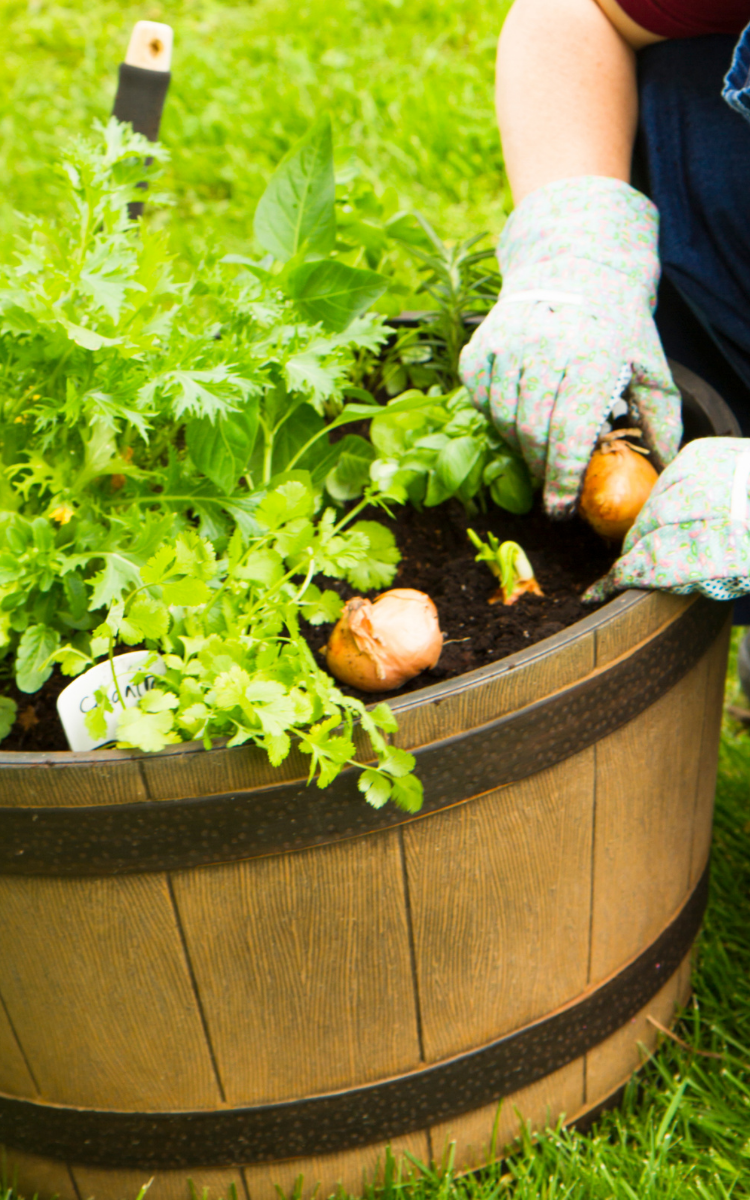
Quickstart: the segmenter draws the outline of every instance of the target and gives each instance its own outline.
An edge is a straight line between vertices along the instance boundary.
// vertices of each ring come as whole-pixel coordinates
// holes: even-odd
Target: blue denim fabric
[[[638,55],[640,113],[633,182],[653,199],[660,211],[660,254],[664,273],[656,319],[667,353],[707,379],[733,408],[746,436],[750,436],[750,26],[737,42],[730,34],[667,41],[647,48]],[[743,598],[736,612],[736,623],[750,624],[750,598]]]
[[[646,189],[661,213],[660,252],[664,274],[686,303],[714,345],[750,391],[750,123],[750,94],[744,89],[745,61],[750,55],[750,40],[745,32],[738,47],[729,35],[672,40],[646,48],[639,56],[640,127],[639,150],[646,173]],[[750,393],[736,415],[750,434]],[[722,95],[724,79],[731,65],[732,79],[726,102]]]
[[[725,78],[722,94],[727,103],[750,122],[750,25],[742,34],[735,48],[730,68]]]

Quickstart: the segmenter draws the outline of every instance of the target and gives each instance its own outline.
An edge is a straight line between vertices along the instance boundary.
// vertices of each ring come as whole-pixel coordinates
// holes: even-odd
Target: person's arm
[[[649,37],[626,19],[614,0],[516,0],[503,29],[498,60],[498,107],[507,169],[516,204],[503,229],[497,251],[503,282],[499,299],[462,352],[459,373],[475,404],[491,418],[505,440],[524,457],[533,479],[544,487],[544,508],[555,519],[573,515],[590,455],[615,400],[624,396],[647,445],[662,466],[676,456],[681,434],[680,401],[653,320],[659,271],[657,210],[647,197],[628,185],[637,114],[637,90],[634,47]]]
[[[613,0],[516,0],[505,22],[498,47],[496,102],[507,172],[516,205],[533,190],[560,179],[596,175],[628,182],[637,116],[637,98],[634,50],[661,39],[634,23]]]

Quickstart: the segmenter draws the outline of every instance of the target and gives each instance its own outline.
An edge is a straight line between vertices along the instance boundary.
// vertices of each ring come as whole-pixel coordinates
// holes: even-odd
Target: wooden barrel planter
[[[414,749],[425,786],[425,809],[414,819],[391,807],[377,811],[364,804],[351,771],[323,792],[305,788],[302,756],[273,771],[256,749],[179,746],[152,756],[125,752],[0,754],[0,1139],[25,1195],[58,1193],[63,1200],[124,1200],[154,1175],[150,1200],[185,1199],[188,1176],[218,1198],[234,1183],[241,1198],[269,1200],[304,1174],[304,1195],[329,1193],[338,1181],[356,1193],[382,1162],[387,1145],[429,1161],[453,1141],[459,1167],[479,1165],[515,1136],[519,1113],[533,1122],[580,1117],[613,1096],[639,1063],[639,1042],[654,1046],[656,1029],[688,995],[690,950],[704,911],[729,613],[727,604],[632,591],[530,650],[396,700],[399,745]],[[730,413],[699,380],[678,368],[691,433],[736,433]]]

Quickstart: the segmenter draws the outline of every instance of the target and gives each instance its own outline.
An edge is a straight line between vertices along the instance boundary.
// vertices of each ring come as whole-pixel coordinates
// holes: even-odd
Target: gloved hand
[[[497,250],[504,281],[498,301],[461,354],[460,374],[476,405],[491,417],[502,436],[523,455],[535,480],[545,481],[544,500],[550,516],[561,517],[572,513],[586,467],[603,423],[629,380],[630,419],[641,426],[645,442],[663,465],[676,455],[681,435],[680,398],[672,380],[653,320],[659,269],[657,249],[658,213],[649,200],[626,184],[610,178],[586,177],[556,181],[530,194],[509,217]]]
[[[750,442],[732,438],[708,438],[689,443],[661,475],[624,542],[622,554],[608,575],[588,589],[583,600],[598,602],[627,587],[660,589],[682,595],[698,591],[717,600],[726,600],[750,592],[750,502],[747,495],[750,484]]]

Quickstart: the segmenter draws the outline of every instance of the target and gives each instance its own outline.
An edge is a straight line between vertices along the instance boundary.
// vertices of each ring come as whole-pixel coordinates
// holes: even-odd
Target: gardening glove
[[[743,439],[711,438],[692,441],[663,472],[624,541],[622,554],[608,575],[588,589],[583,600],[598,602],[627,587],[652,588],[683,595],[698,591],[717,600],[730,600],[750,591],[750,506],[748,495],[750,480],[750,448]]]
[[[498,301],[462,352],[459,372],[476,405],[491,417],[503,437],[524,456],[534,479],[544,483],[545,508],[552,517],[572,515],[586,467],[605,419],[627,385],[631,420],[642,428],[645,442],[662,465],[674,458],[681,438],[681,406],[653,320],[659,269],[657,249],[658,213],[651,201],[628,185],[611,178],[585,177],[556,181],[530,194],[509,217],[497,250],[504,281]]]

